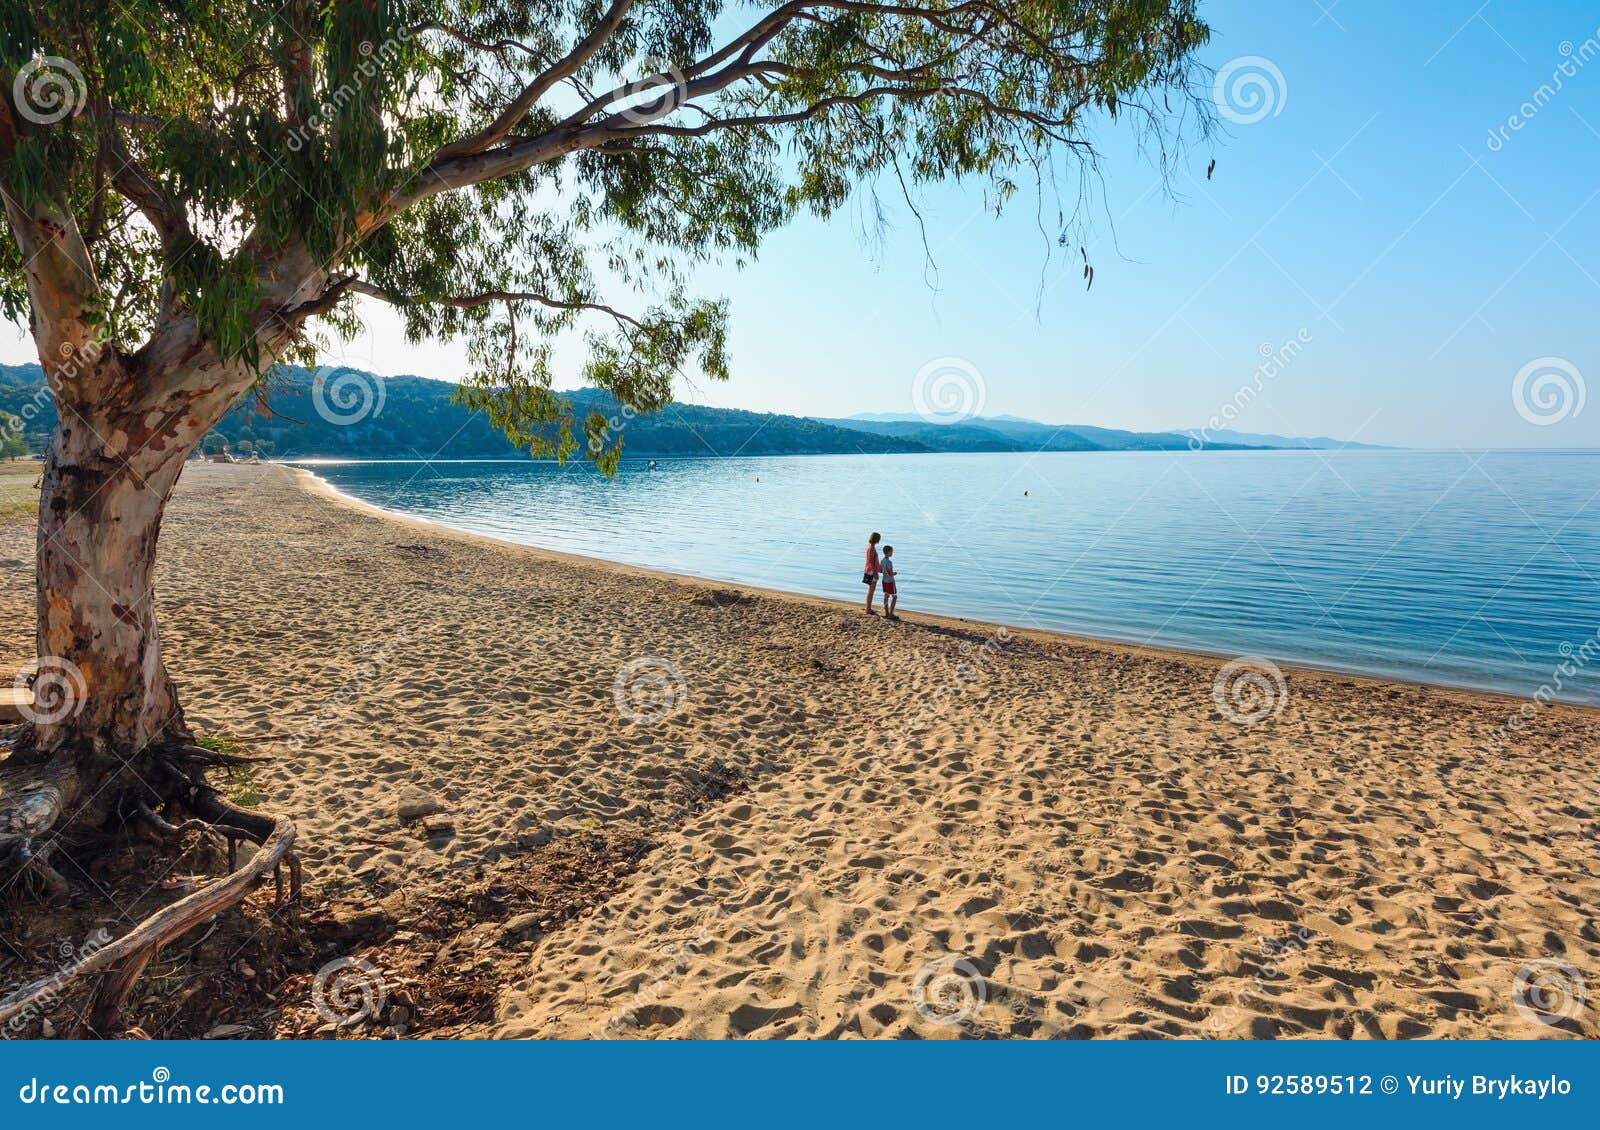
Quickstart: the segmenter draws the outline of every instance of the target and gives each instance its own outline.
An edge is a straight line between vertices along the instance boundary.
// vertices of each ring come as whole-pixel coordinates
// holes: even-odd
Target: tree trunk
[[[107,351],[82,367],[76,387],[57,381],[59,420],[43,476],[36,550],[37,619],[31,727],[11,759],[11,768],[47,766],[57,783],[57,829],[99,830],[130,818],[139,803],[158,806],[178,793],[184,784],[158,762],[164,753],[193,742],[164,662],[155,613],[154,571],[161,521],[186,457],[253,376],[235,366],[132,375],[121,358]],[[5,856],[7,806],[0,802],[0,856]],[[36,791],[29,793],[34,811],[43,803]]]
[[[51,448],[44,475],[37,543],[38,683],[53,679],[54,699],[35,690],[37,702],[33,746],[42,751],[66,746],[111,747],[124,756],[167,738],[188,739],[175,692],[163,664],[154,609],[154,567],[161,520],[186,452],[139,450],[124,454],[109,451],[97,428],[84,421],[64,422]]]

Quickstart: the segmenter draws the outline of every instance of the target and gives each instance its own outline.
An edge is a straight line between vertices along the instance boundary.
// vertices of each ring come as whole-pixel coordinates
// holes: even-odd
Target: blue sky
[[[1569,390],[1600,380],[1600,9],[1571,2],[1382,3],[1377,0],[1225,1],[1203,5],[1215,32],[1205,60],[1218,69],[1241,57],[1266,59],[1271,111],[1259,121],[1235,123],[1180,164],[1167,188],[1124,130],[1102,124],[1103,186],[1087,240],[1096,282],[1086,293],[1079,267],[1038,230],[1032,199],[1019,199],[1000,220],[985,211],[980,187],[941,186],[921,198],[938,275],[931,287],[914,219],[900,206],[882,243],[863,236],[859,213],[797,224],[772,238],[753,267],[701,271],[696,289],[733,299],[733,381],[684,389],[684,400],[820,416],[915,409],[914,381],[930,362],[952,356],[981,378],[983,412],[1147,430],[1202,425],[1256,378],[1263,354],[1298,336],[1307,343],[1248,403],[1233,427],[1433,447],[1600,447],[1600,403],[1576,411],[1573,395],[1519,413],[1512,391],[1519,372],[1543,358]],[[463,351],[448,343],[406,347],[387,312],[373,308],[369,333],[337,359],[383,372],[458,377]],[[1562,86],[1514,130],[1506,123],[1543,85]],[[3,334],[0,359],[32,359],[31,342]]]

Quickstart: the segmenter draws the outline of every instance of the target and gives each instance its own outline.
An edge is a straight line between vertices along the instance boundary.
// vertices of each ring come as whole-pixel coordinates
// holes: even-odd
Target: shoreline
[[[859,604],[836,597],[754,585],[616,561],[612,559],[537,546],[467,530],[443,522],[382,507],[341,490],[308,467],[289,462],[265,463],[289,469],[305,487],[361,512],[475,544],[528,553],[540,558],[599,569],[610,573],[658,578],[694,586],[717,585],[750,595],[800,602],[836,611],[859,609]],[[1131,656],[1180,657],[1191,661],[1225,663],[1241,656],[1194,646],[1172,646],[1081,634],[1056,629],[1030,628],[950,614],[911,611],[900,614],[907,621],[1030,638],[1038,642],[1056,641],[1073,646],[1101,648]],[[1512,714],[1531,703],[1543,710],[1558,707],[1600,715],[1600,705],[1559,699],[1541,705],[1534,696],[1486,688],[1434,682],[1293,661],[1278,661],[1265,656],[1287,676],[1351,681],[1368,687],[1401,686],[1451,696],[1466,696],[1469,700],[1498,702],[1507,706]],[[1144,452],[1115,452],[1119,454],[1163,454]]]

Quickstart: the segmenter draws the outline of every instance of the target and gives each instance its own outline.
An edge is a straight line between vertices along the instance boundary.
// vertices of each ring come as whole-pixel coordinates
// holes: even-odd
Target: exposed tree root
[[[177,744],[154,751],[145,764],[163,784],[155,787],[139,774],[111,807],[117,818],[173,842],[190,830],[227,841],[229,873],[148,917],[127,934],[103,946],[68,969],[20,987],[0,1001],[0,1024],[61,991],[68,982],[99,974],[85,1018],[87,1034],[106,1035],[116,1031],[117,1020],[139,976],[161,948],[243,900],[270,872],[276,880],[278,902],[284,900],[284,871],[288,872],[288,898],[299,900],[302,871],[293,849],[296,832],[292,823],[235,807],[203,781],[204,769],[249,761],[186,744]],[[46,861],[57,840],[42,837],[60,834],[64,814],[73,809],[82,787],[78,760],[61,756],[41,765],[0,763],[0,867],[32,876],[50,897],[63,899],[71,887]],[[238,861],[237,844],[244,839],[260,846],[242,866]],[[175,824],[156,807],[169,814],[183,809],[194,817]]]
[[[28,867],[37,856],[33,846],[35,841],[55,827],[64,811],[76,798],[81,787],[78,771],[75,761],[60,759],[40,767],[26,766],[7,775],[18,779],[9,785],[0,778],[0,867],[9,864],[20,870]]]

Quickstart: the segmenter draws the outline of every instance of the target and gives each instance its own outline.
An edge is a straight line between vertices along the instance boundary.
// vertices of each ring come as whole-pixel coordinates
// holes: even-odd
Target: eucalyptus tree
[[[48,869],[37,850],[50,829],[89,833],[136,812],[156,819],[211,794],[163,658],[151,587],[162,514],[185,459],[228,409],[285,363],[314,364],[318,350],[359,327],[358,295],[395,305],[411,340],[461,339],[475,369],[460,395],[531,450],[586,451],[609,469],[618,450],[601,419],[574,420],[552,389],[552,342],[569,333],[587,341],[582,377],[642,412],[662,406],[685,368],[719,379],[728,373],[726,302],[690,293],[698,263],[752,257],[767,234],[799,214],[827,217],[873,183],[909,193],[932,181],[975,179],[998,209],[1023,185],[1073,182],[1094,164],[1094,129],[1130,128],[1161,150],[1206,119],[1195,55],[1209,33],[1190,0],[297,0],[257,4],[235,0],[2,0],[0,14],[0,184],[10,238],[0,249],[0,311],[28,324],[60,416],[44,469],[37,549],[36,717],[0,770],[0,860]]]

